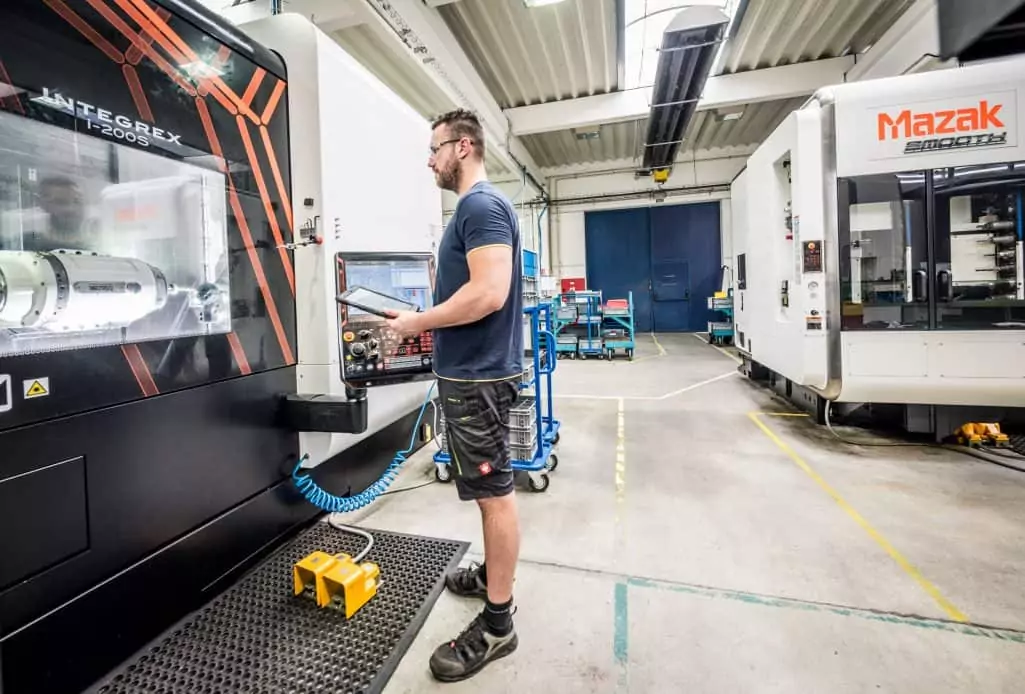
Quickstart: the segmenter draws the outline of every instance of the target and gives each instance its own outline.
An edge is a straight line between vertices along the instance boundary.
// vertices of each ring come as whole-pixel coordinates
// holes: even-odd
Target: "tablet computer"
[[[419,311],[420,309],[417,305],[402,300],[361,286],[355,286],[336,296],[338,302],[365,312],[382,317],[388,318],[387,311]]]

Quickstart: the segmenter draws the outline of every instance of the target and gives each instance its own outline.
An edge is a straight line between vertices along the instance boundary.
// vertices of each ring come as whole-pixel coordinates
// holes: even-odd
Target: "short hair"
[[[485,140],[483,128],[477,115],[467,110],[457,109],[437,117],[432,124],[432,131],[442,125],[447,125],[453,137],[461,138],[466,137],[471,140],[475,154],[483,161],[485,154]]]

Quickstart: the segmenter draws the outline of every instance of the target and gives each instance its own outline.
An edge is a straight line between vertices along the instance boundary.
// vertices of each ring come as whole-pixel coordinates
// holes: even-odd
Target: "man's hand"
[[[424,314],[412,311],[385,311],[388,317],[387,324],[389,328],[404,338],[418,335],[424,331],[423,320]]]

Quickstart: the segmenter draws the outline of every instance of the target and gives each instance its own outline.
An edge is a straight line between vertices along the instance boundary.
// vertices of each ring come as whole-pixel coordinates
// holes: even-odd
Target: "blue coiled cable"
[[[419,413],[411,435],[409,446],[404,450],[397,452],[389,466],[380,477],[364,491],[354,496],[340,497],[329,493],[316,484],[308,474],[299,474],[302,464],[309,458],[308,454],[303,455],[293,470],[292,477],[297,489],[308,502],[321,509],[330,513],[345,513],[358,510],[370,504],[386,491],[399,474],[399,470],[413,450],[424,413],[431,400],[434,387],[432,383]]]

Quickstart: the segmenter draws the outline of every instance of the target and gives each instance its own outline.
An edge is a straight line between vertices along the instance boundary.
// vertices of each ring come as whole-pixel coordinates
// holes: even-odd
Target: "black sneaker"
[[[514,629],[506,636],[497,636],[488,631],[482,615],[478,615],[473,621],[455,640],[440,646],[436,649],[430,661],[430,668],[434,677],[441,682],[455,682],[470,678],[481,670],[490,662],[512,654],[517,649],[518,639]]]
[[[463,597],[473,597],[483,599],[487,598],[487,585],[481,578],[481,564],[472,563],[468,568],[460,568],[446,576],[446,585],[449,591]]]

